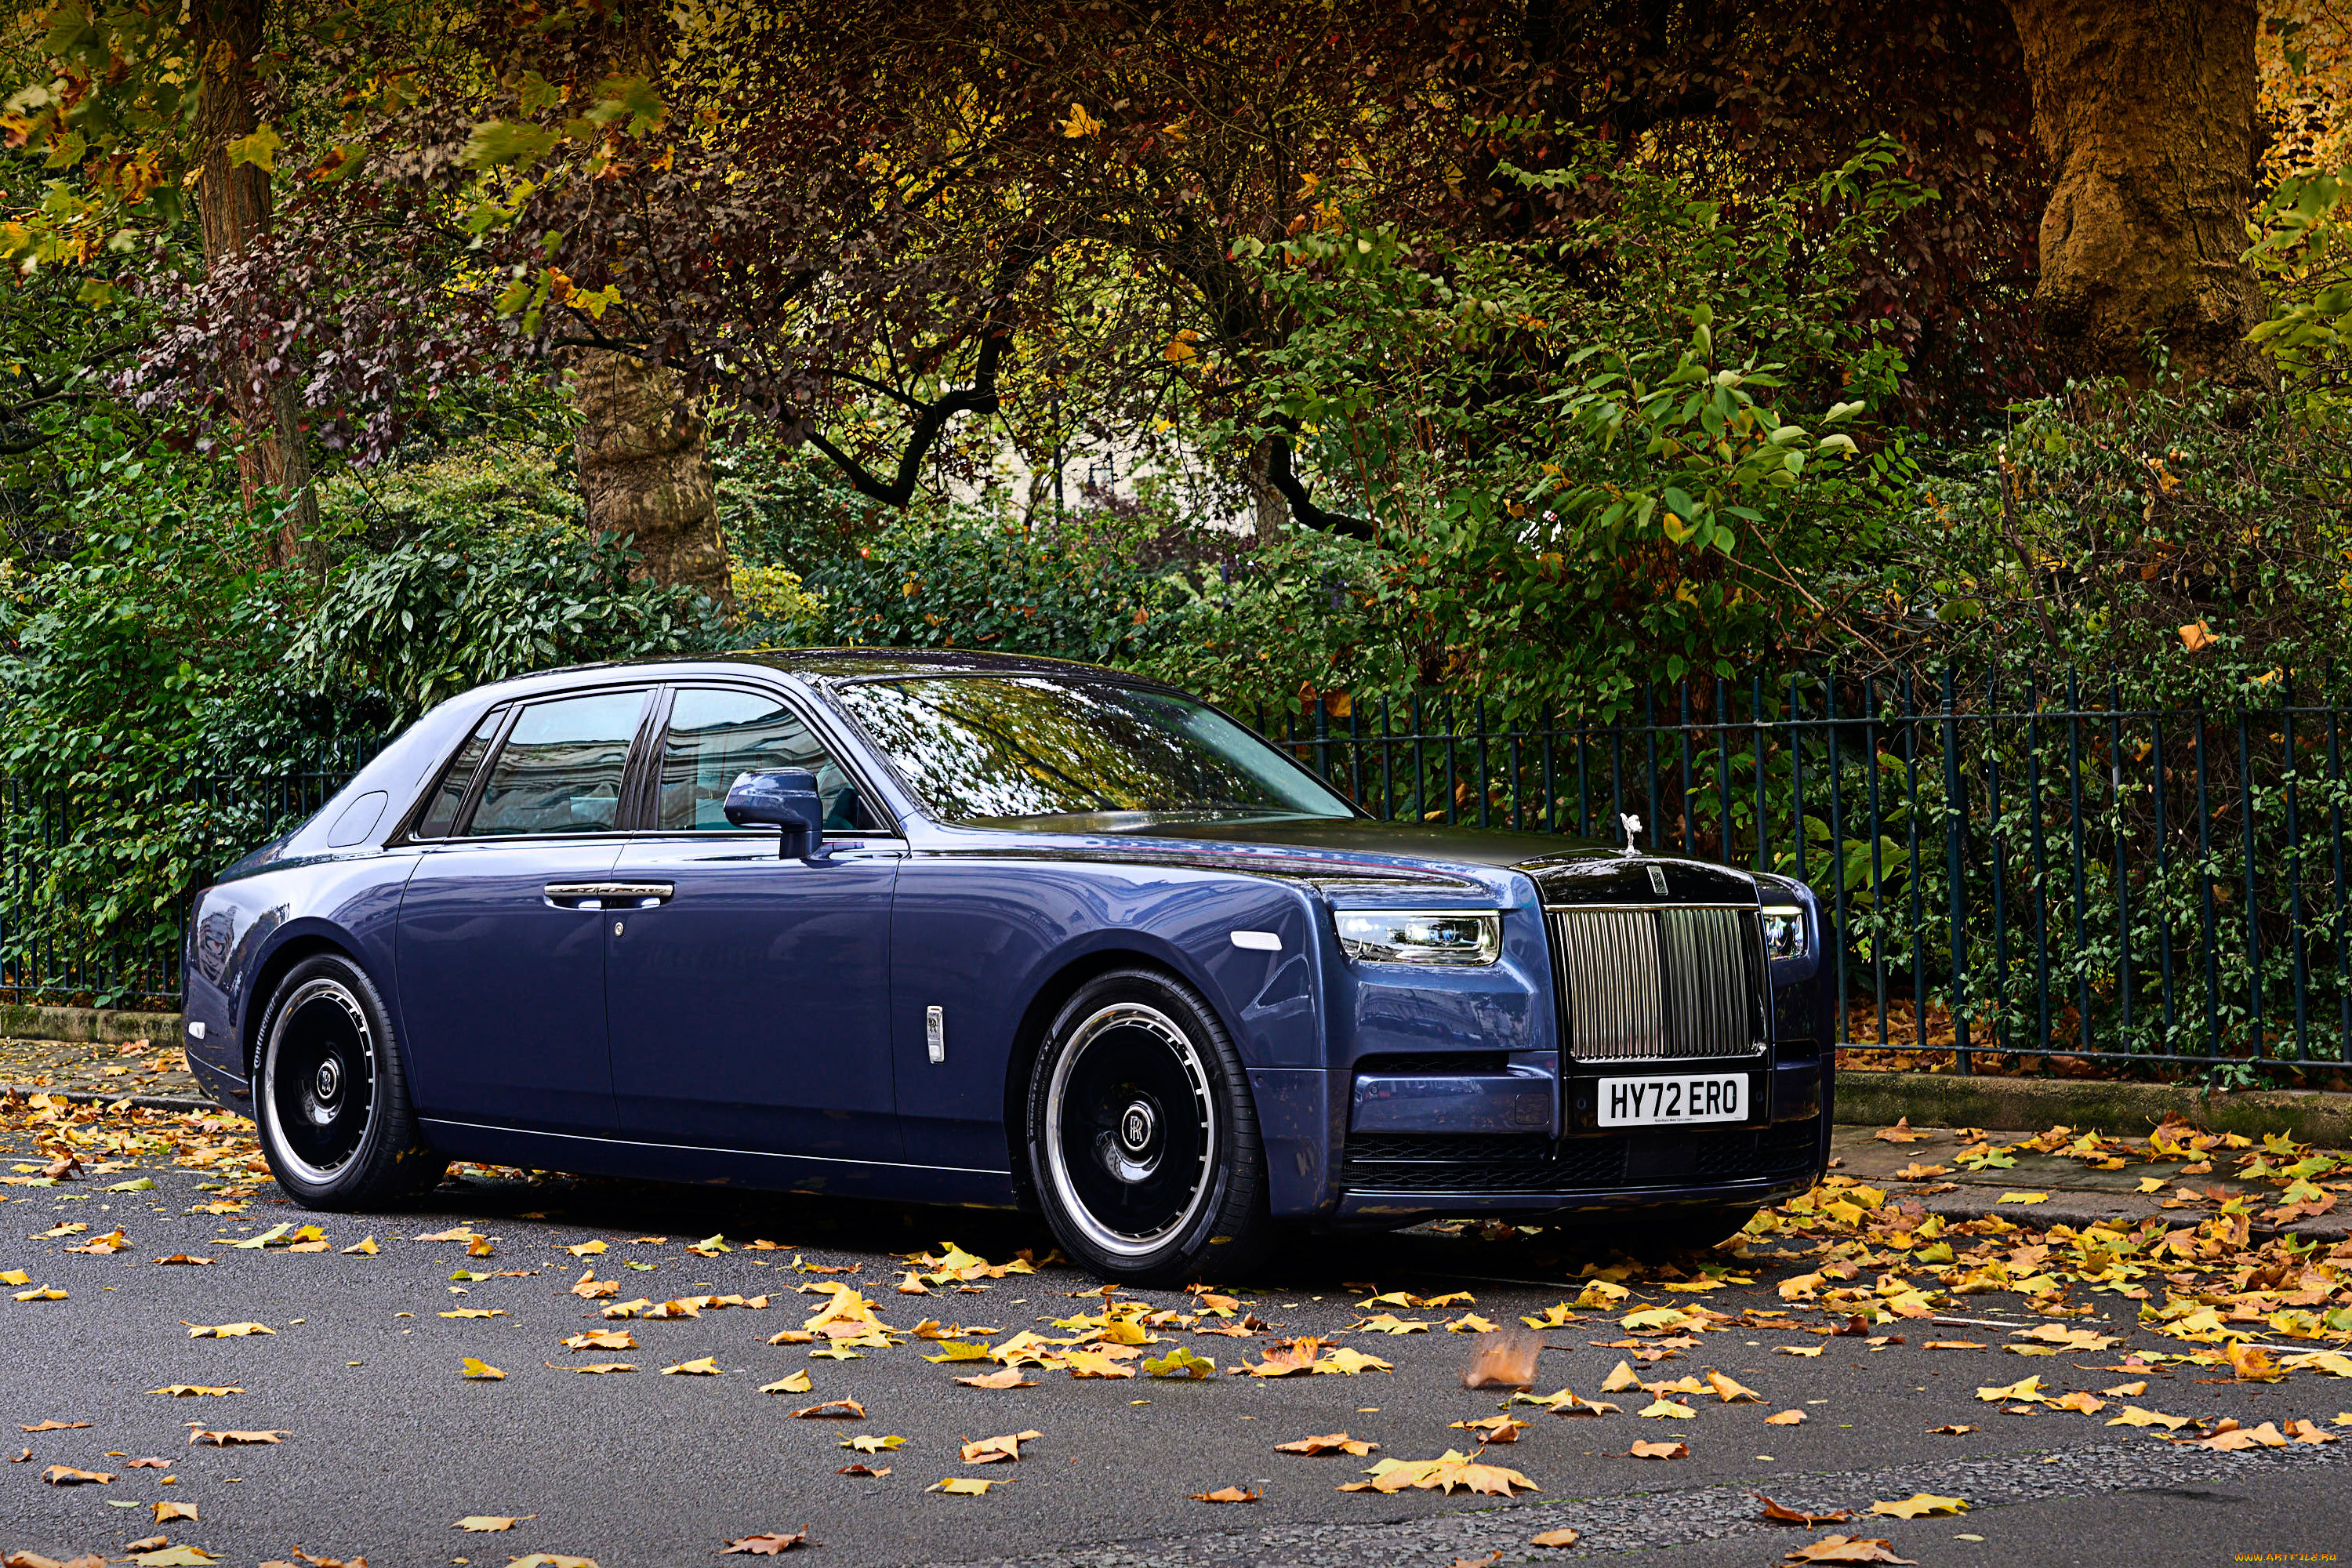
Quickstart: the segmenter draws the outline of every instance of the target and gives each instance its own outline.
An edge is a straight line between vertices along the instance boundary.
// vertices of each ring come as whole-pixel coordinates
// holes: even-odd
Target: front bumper
[[[240,1102],[249,1101],[251,1092],[247,1079],[230,1073],[191,1049],[186,1058],[189,1068],[199,1087],[216,1103],[226,1109],[237,1109]]]
[[[1373,1221],[1455,1215],[1598,1212],[1665,1205],[1743,1205],[1776,1202],[1811,1188],[1826,1166],[1824,1123],[1818,1112],[1807,1118],[1762,1125],[1591,1133],[1555,1139],[1541,1136],[1350,1134],[1340,1169],[1335,1219]]]
[[[1400,1225],[1441,1218],[1506,1217],[1519,1220],[1602,1220],[1635,1213],[1669,1218],[1676,1211],[1764,1207],[1801,1194],[1816,1184],[1816,1172],[1792,1179],[1548,1193],[1507,1192],[1488,1193],[1356,1190],[1344,1193],[1331,1215],[1333,1228],[1392,1228]]]
[[[1364,1086],[1395,1082],[1361,1074],[1339,1159],[1332,1220],[1343,1224],[1448,1215],[1592,1212],[1679,1205],[1729,1206],[1774,1203],[1809,1189],[1826,1169],[1829,1065],[1808,1042],[1791,1042],[1781,1059],[1749,1063],[1674,1062],[1672,1071],[1742,1070],[1748,1076],[1752,1119],[1742,1123],[1603,1131],[1596,1116],[1602,1086],[1625,1069],[1571,1064],[1558,1078],[1559,1135],[1509,1125],[1499,1117],[1468,1119],[1453,1108],[1490,1106],[1503,1100],[1497,1089],[1525,1090],[1527,1078],[1464,1076],[1449,1100],[1446,1079],[1434,1075],[1413,1085],[1418,1094],[1367,1099]]]

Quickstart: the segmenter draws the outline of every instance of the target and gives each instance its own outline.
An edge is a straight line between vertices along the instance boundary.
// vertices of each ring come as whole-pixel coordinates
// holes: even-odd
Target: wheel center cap
[[[341,1074],[340,1064],[331,1057],[320,1062],[316,1072],[315,1083],[317,1098],[323,1103],[332,1103],[340,1091]]]
[[[1131,1155],[1139,1155],[1149,1148],[1156,1131],[1156,1118],[1150,1106],[1139,1100],[1130,1104],[1122,1114],[1118,1125],[1120,1141],[1125,1151]]]

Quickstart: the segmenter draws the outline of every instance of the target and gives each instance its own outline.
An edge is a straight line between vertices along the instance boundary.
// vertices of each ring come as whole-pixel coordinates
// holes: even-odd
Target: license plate
[[[1599,1084],[1599,1125],[1605,1127],[1664,1125],[1747,1121],[1748,1076],[1739,1073],[1601,1079]]]

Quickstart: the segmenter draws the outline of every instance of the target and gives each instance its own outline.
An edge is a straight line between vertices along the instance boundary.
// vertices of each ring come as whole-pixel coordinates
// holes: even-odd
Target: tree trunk
[[[2152,334],[2178,371],[2234,385],[2263,381],[2266,362],[2243,340],[2263,311],[2258,284],[2242,258],[2252,194],[2256,11],[2250,0],[2009,0],[2032,80],[2036,132],[2057,173],[2041,228],[2038,307],[2058,368],[2074,375],[2121,375],[2143,385],[2150,377],[2143,339]]]
[[[1265,436],[1250,447],[1245,470],[1245,485],[1251,495],[1255,533],[1260,543],[1272,543],[1289,517],[1288,504],[1272,482],[1268,467],[1275,437]]]
[[[664,584],[697,587],[731,614],[733,606],[729,560],[718,521],[705,424],[672,371],[614,352],[583,351],[572,370],[572,396],[583,421],[578,449],[581,484],[590,525],[604,531],[632,535],[643,559],[640,574]]]
[[[272,206],[269,172],[251,163],[233,163],[227,147],[257,130],[255,61],[262,48],[267,0],[193,0],[189,24],[192,50],[203,63],[196,126],[200,153],[197,207],[207,267],[215,270],[242,254],[269,226]],[[272,548],[273,565],[299,562],[317,578],[326,567],[313,477],[293,383],[284,378],[268,379],[257,365],[247,365],[226,391],[244,429],[237,455],[247,507],[265,490],[295,502]]]

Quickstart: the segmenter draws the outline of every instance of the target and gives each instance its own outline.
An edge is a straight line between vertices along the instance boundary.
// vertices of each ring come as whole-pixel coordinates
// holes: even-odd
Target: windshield
[[[1084,817],[1094,829],[1144,826],[1155,822],[1275,816],[1346,817],[1354,815],[1348,805],[1244,728],[1199,702],[1173,694],[1045,676],[929,678],[849,685],[840,696],[938,818],[953,822],[1036,824],[1037,819]]]

